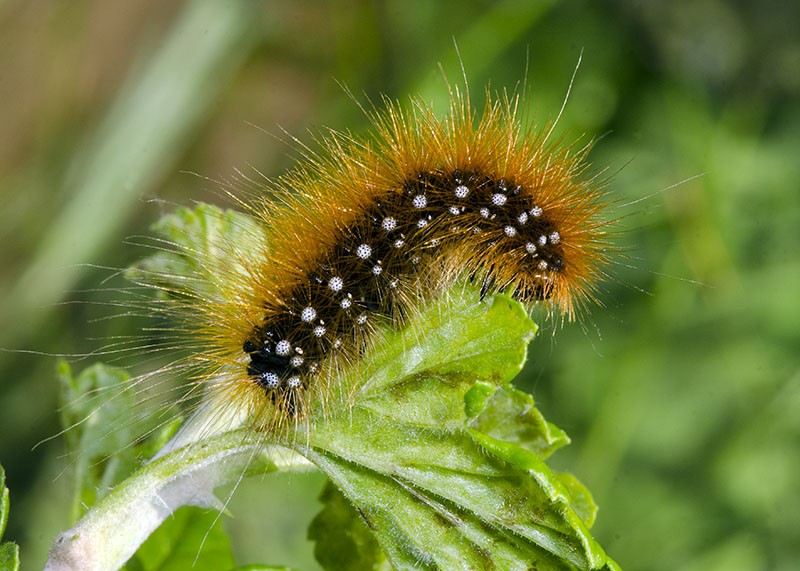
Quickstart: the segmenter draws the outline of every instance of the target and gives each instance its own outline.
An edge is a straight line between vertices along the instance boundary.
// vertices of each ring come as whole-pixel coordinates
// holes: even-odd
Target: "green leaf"
[[[337,414],[328,408],[324,419],[288,443],[320,467],[345,496],[375,536],[395,569],[528,568],[534,562],[538,569],[610,569],[617,568],[588,533],[587,527],[572,505],[571,491],[580,488],[564,485],[536,453],[548,454],[567,441],[565,434],[542,419],[529,397],[505,385],[523,365],[528,342],[536,328],[518,303],[501,294],[483,303],[470,287],[457,288],[416,318],[403,331],[387,333],[351,374],[355,377],[342,381],[345,387],[366,378],[352,401]],[[375,549],[367,542],[353,542],[343,549],[348,560],[375,562]],[[349,520],[339,507],[327,505],[311,529],[317,538],[324,522],[329,528],[338,515],[343,526]],[[328,569],[337,569],[335,542],[326,540],[317,544],[317,558]],[[361,534],[354,522],[339,535]],[[500,419],[504,412],[514,416],[516,423]]]
[[[0,571],[18,571],[20,563],[19,558],[19,546],[11,542],[7,542],[0,545]]]
[[[19,547],[14,543],[10,542],[0,543],[0,571],[17,571],[19,568]],[[3,537],[8,520],[10,508],[10,500],[9,491],[5,484],[5,473],[1,464],[0,466],[0,540]]]
[[[174,512],[141,546],[135,555],[125,566],[126,571],[182,571],[186,569],[197,571],[213,571],[227,569],[234,566],[235,562],[227,535],[222,528],[219,511],[190,507],[183,507]]]
[[[497,386],[484,383],[476,383],[465,396],[467,415],[473,418],[469,425],[476,430],[500,440],[513,443],[527,449],[545,459],[557,449],[570,443],[569,437],[560,429],[547,421],[536,407],[532,396],[511,386]]]
[[[209,296],[216,293],[219,280],[247,271],[241,259],[237,259],[231,255],[237,244],[252,244],[263,238],[263,233],[255,220],[249,216],[232,210],[224,210],[210,204],[200,204],[195,208],[179,208],[157,221],[150,229],[163,237],[169,245],[167,250],[160,250],[135,264],[126,271],[126,277],[135,282],[155,285],[171,295],[198,294]],[[197,280],[198,276],[214,276],[209,280]]]
[[[391,571],[391,565],[372,532],[342,493],[329,482],[321,494],[320,500],[325,506],[310,524],[308,538],[316,542],[315,555],[323,568],[332,571]]]
[[[571,498],[571,505],[574,511],[581,517],[587,528],[591,528],[595,521],[598,509],[588,489],[573,475],[569,473],[557,473],[556,475],[559,480],[566,488]]]
[[[8,516],[10,508],[10,503],[9,490],[5,486],[5,473],[1,464],[0,466],[0,489],[1,493],[0,498],[0,540],[3,536],[8,522]]]
[[[137,388],[126,371],[101,364],[90,366],[75,377],[67,363],[62,360],[58,365],[61,405],[60,417],[69,457],[73,458],[71,464],[74,486],[71,514],[73,523],[108,490],[128,476],[166,443],[180,423],[180,417],[158,427],[158,418],[137,416],[134,411],[138,411]],[[139,440],[143,434],[150,434],[145,440]]]

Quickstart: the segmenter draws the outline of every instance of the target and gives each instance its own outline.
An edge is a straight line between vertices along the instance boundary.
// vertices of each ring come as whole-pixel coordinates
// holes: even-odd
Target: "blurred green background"
[[[581,51],[584,58],[559,128],[569,136],[601,137],[590,158],[599,167],[610,165],[625,254],[600,296],[605,308],[596,308],[578,324],[548,326],[532,344],[529,363],[517,383],[534,394],[545,416],[569,432],[574,443],[551,459],[557,468],[574,472],[592,491],[601,510],[593,532],[608,552],[626,569],[797,569],[800,559],[800,179],[800,4],[780,1],[462,1],[396,0],[349,2],[80,1],[56,2],[0,1],[0,324],[0,456],[13,497],[8,537],[21,543],[24,569],[41,568],[52,536],[69,525],[61,441],[34,444],[58,432],[55,357],[18,351],[78,354],[94,350],[111,336],[131,333],[131,320],[105,318],[121,311],[101,305],[117,297],[102,281],[145,253],[125,243],[176,204],[221,200],[218,180],[232,178],[235,169],[276,176],[292,165],[294,152],[280,129],[309,143],[309,126],[366,131],[368,121],[336,82],[375,99],[381,92],[401,100],[418,93],[445,109],[446,89],[437,66],[440,61],[452,82],[462,76],[452,41],[457,41],[476,103],[485,86],[514,88],[527,73],[530,106],[542,120],[556,116]],[[229,521],[239,562],[263,562],[317,569],[305,534],[323,480],[315,474],[250,480],[236,493]],[[73,360],[77,370],[96,360]]]

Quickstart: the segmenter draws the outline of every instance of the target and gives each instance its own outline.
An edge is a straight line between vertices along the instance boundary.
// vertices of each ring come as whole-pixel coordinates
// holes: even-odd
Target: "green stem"
[[[94,571],[118,569],[130,558],[153,531],[180,506],[189,505],[219,509],[225,508],[212,492],[219,486],[238,482],[243,478],[256,473],[263,474],[284,470],[305,470],[311,465],[303,457],[281,447],[265,446],[262,435],[249,430],[236,430],[205,440],[194,443],[164,455],[143,467],[113,490],[93,507],[74,527],[58,536],[51,547],[45,571],[64,571],[69,570]]]

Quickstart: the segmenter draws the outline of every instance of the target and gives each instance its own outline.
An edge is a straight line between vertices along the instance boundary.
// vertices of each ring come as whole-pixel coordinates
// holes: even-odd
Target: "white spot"
[[[415,256],[411,258],[411,263],[414,264],[418,264],[421,260],[422,259],[418,256]]]
[[[547,244],[547,236],[543,235],[541,235],[538,239],[538,241],[539,245],[543,246]]]
[[[367,321],[367,316],[366,314],[362,314],[358,316],[357,320],[356,320],[359,325],[362,325],[366,323]]]
[[[383,220],[382,224],[382,228],[388,232],[393,230],[397,227],[396,219],[392,217],[388,217]]]
[[[336,292],[340,291],[343,287],[343,281],[340,277],[336,276],[329,279],[329,287],[332,291]]]
[[[527,222],[528,218],[528,214],[526,212],[522,212],[518,217],[518,222],[523,225]]]
[[[299,367],[303,362],[303,358],[299,356],[295,356],[290,360],[290,364],[294,367]]]
[[[298,346],[299,347],[295,347],[295,351],[296,353],[301,355],[303,354],[303,350],[302,348]]]
[[[314,328],[313,332],[316,337],[320,337],[324,336],[326,332],[326,328],[323,326],[318,326]]]
[[[460,214],[460,210],[458,207],[454,206],[450,206],[449,209],[448,209],[451,214],[455,216]]]
[[[469,190],[468,186],[460,185],[456,187],[455,191],[455,195],[456,197],[461,199],[465,198],[468,194]]]
[[[379,265],[375,265],[372,269],[372,273],[375,275],[377,275],[381,274],[382,270],[382,267]]]
[[[276,344],[276,353],[279,355],[284,356],[289,354],[291,349],[291,345],[288,340],[282,340]]]
[[[393,280],[389,284],[391,288],[397,288],[399,284],[399,283],[397,279]]]
[[[472,231],[473,231],[473,234],[479,234],[481,231],[482,230],[478,227],[474,227]]]
[[[338,349],[342,344],[342,343],[341,339],[336,339],[333,344],[333,348]]]
[[[436,238],[435,238],[430,241],[430,246],[433,247],[438,246],[439,242],[440,244],[440,239]]]
[[[372,250],[370,246],[366,244],[362,244],[357,247],[356,254],[360,259],[366,259],[370,257]]]
[[[348,298],[344,298],[343,300],[342,298],[341,304],[340,304],[343,309],[347,309],[348,308],[352,305],[352,301]]]
[[[413,198],[412,202],[415,208],[420,209],[424,208],[427,204],[427,200],[425,196],[426,195],[417,195]]]
[[[261,374],[261,378],[266,387],[271,388],[276,388],[279,384],[279,378],[276,374],[271,372]]]
[[[480,215],[484,217],[488,217],[489,216],[489,212],[488,208],[481,208],[479,211]]]
[[[496,206],[502,206],[506,203],[507,199],[507,198],[504,194],[500,193],[496,193],[492,195],[491,200],[492,204]]]
[[[426,225],[427,227],[428,221],[425,219],[419,219],[417,223],[418,228],[424,228]]]
[[[403,240],[399,239],[395,241],[394,246],[394,247],[399,249],[400,248],[404,245],[405,242]]]
[[[557,232],[553,232],[549,237],[550,242],[553,244],[557,244],[559,243],[561,238],[559,233]]]
[[[292,389],[296,389],[300,387],[301,385],[301,381],[300,377],[296,376],[292,376],[294,377],[290,377],[287,381],[287,386]]]
[[[512,237],[516,235],[516,229],[512,226],[509,225],[504,228],[504,231],[507,236]]]
[[[543,213],[543,209],[538,206],[536,206],[530,210],[530,214],[535,217],[539,217]]]
[[[526,251],[531,254],[534,254],[537,250],[537,249],[534,243],[530,242],[528,242],[525,247]]]
[[[310,372],[315,373],[318,368],[318,367],[316,363],[312,363],[309,367]]]
[[[539,262],[538,267],[541,270],[546,270],[548,266],[547,262],[543,260]]]
[[[301,313],[301,317],[302,321],[306,322],[310,322],[315,319],[317,314],[315,309],[309,305],[308,307],[304,308]]]

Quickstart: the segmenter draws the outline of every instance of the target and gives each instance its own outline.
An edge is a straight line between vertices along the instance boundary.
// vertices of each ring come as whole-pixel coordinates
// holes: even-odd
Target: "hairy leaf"
[[[519,304],[504,296],[496,296],[489,302],[479,302],[470,288],[456,288],[399,332],[387,334],[344,383],[362,383],[350,406],[343,407],[339,415],[328,410],[324,422],[315,423],[303,437],[289,443],[324,470],[374,534],[395,569],[526,569],[535,563],[538,569],[610,569],[616,567],[587,531],[589,495],[570,478],[563,480],[546,466],[542,458],[568,441],[565,434],[542,418],[530,397],[506,385],[524,363],[527,344],[536,328]],[[324,539],[317,545],[317,556],[327,569],[348,569],[331,562],[344,558],[376,565],[381,562],[370,542],[337,542]],[[311,531],[319,539],[321,526],[338,516],[343,524],[354,519],[332,505],[342,499],[326,493],[326,506]],[[339,529],[339,537],[361,534],[355,522],[349,530]],[[576,501],[569,492],[580,493]]]
[[[157,245],[158,250],[129,268],[126,272],[126,277],[135,282],[153,285],[162,289],[162,294],[171,296],[192,295],[213,296],[217,291],[218,282],[227,278],[235,279],[237,272],[246,272],[244,259],[232,255],[243,244],[252,244],[262,238],[262,233],[257,224],[251,217],[232,210],[224,210],[210,204],[200,204],[194,209],[182,207],[163,217],[152,226],[152,230],[162,236],[165,242]],[[214,276],[207,280],[201,276]]]

